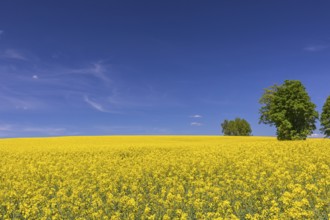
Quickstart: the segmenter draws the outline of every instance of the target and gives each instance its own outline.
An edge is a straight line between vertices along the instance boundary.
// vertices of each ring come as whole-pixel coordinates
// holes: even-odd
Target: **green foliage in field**
[[[265,90],[265,91],[259,102],[263,105],[260,110],[260,123],[275,125],[277,129],[277,136],[279,140],[300,140],[304,139],[313,132],[316,128],[315,124],[318,117],[318,112],[315,110],[316,106],[311,100],[305,88],[301,82],[296,80],[286,80],[283,85],[275,85]]]
[[[224,120],[224,121],[221,125],[222,129],[222,133],[227,136],[250,136],[252,132],[251,126],[250,125],[245,119],[237,118],[234,120]]]
[[[321,127],[322,125],[321,131],[328,137],[330,137],[330,96],[329,96],[326,101],[323,107],[321,117]]]

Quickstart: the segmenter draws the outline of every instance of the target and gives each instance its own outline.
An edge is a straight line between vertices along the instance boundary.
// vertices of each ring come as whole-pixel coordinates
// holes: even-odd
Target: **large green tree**
[[[315,124],[318,117],[318,112],[315,110],[316,106],[311,100],[305,88],[301,82],[297,80],[287,80],[281,85],[274,85],[265,90],[259,102],[263,105],[260,109],[260,119],[259,123],[263,123],[276,126],[277,130],[277,138],[280,140],[305,140],[307,136],[311,134],[316,128]]]
[[[234,120],[224,120],[224,121],[221,125],[222,129],[222,133],[227,136],[250,136],[252,132],[251,126],[250,125],[245,119],[237,118]]]
[[[321,120],[321,130],[326,137],[330,137],[330,96],[329,96],[326,101],[322,109]]]

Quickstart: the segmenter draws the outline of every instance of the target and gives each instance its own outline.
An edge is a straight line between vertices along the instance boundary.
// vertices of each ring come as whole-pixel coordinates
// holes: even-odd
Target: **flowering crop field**
[[[258,137],[177,136],[176,136],[112,136],[108,137],[68,137],[44,138],[0,139],[0,219],[330,219],[330,140],[315,139],[306,141],[280,142],[274,138]]]

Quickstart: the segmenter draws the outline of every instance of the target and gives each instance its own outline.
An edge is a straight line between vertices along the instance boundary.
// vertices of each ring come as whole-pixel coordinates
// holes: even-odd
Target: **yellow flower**
[[[327,217],[330,212],[329,186],[330,176],[329,164],[330,158],[330,141],[317,139],[291,142],[279,142],[275,138],[257,137],[178,136],[112,136],[110,137],[72,137],[9,139],[0,139],[0,219],[166,219],[311,219],[322,219]]]

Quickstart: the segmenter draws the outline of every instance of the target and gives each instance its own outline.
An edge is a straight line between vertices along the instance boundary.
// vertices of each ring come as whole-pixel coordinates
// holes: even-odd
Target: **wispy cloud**
[[[61,128],[45,127],[25,127],[21,128],[21,131],[24,132],[39,133],[49,135],[59,135],[63,134],[68,130],[65,128]]]
[[[164,97],[158,91],[145,86],[141,86],[131,82],[130,79],[124,81],[120,78],[115,81],[111,76],[111,65],[102,60],[86,63],[82,63],[78,66],[73,67],[56,63],[49,63],[27,52],[23,54],[15,50],[7,50],[5,54],[7,58],[11,57],[12,59],[5,59],[5,64],[0,66],[0,72],[3,82],[0,86],[0,103],[7,103],[0,106],[0,110],[21,109],[21,110],[34,109],[41,107],[45,110],[61,109],[65,111],[68,107],[78,107],[92,108],[98,111],[111,113],[122,114],[133,109],[137,110],[157,107],[161,105],[178,105],[172,99]],[[18,64],[15,59],[25,59],[29,59]],[[0,52],[0,58],[4,58],[4,52]]]
[[[324,50],[329,48],[330,46],[330,45],[310,45],[312,46],[308,46],[304,48],[305,51],[312,52],[316,52]]]
[[[4,31],[2,30],[0,30],[0,39],[2,34],[3,36]]]
[[[13,49],[8,49],[6,50],[5,50],[1,56],[2,57],[8,59],[12,59],[21,60],[25,61],[29,59],[21,52],[17,50]]]
[[[97,103],[96,102],[89,99],[88,96],[84,96],[84,101],[92,107],[97,110],[101,112],[110,112],[106,110],[101,104]]]
[[[25,125],[11,124],[1,124],[0,122],[0,132],[1,130],[0,137],[7,137],[28,136],[46,136],[51,136],[64,135],[68,133],[67,129],[62,127],[51,127],[39,126],[41,127]]]
[[[315,133],[314,133],[309,136],[307,137],[314,138],[322,138],[325,136],[323,134]]]
[[[12,131],[13,127],[12,125],[6,124],[0,124],[0,131]]]
[[[109,85],[112,81],[111,80],[107,74],[107,70],[104,66],[101,61],[96,62],[92,63],[91,67],[89,67],[78,69],[73,69],[68,71],[69,73],[80,74],[91,75],[104,82],[104,83]]]
[[[196,122],[191,122],[190,125],[193,126],[202,126],[202,123]]]
[[[106,75],[106,70],[104,66],[101,62],[95,62],[97,63],[93,63],[93,68],[91,70],[92,73],[97,77],[107,83],[111,83],[111,79]]]
[[[2,82],[0,86],[0,101],[2,104],[0,110],[18,109],[27,110],[50,107],[53,109],[55,103],[57,108],[61,108],[69,104],[72,106],[78,106],[85,102],[99,111],[108,112],[105,106],[112,104],[105,99],[112,95],[113,88],[109,87],[111,80],[107,75],[108,73],[107,65],[100,62],[92,63],[86,67],[78,68],[63,67],[59,64],[49,64],[41,61],[37,58],[33,60],[33,57],[22,64],[18,64],[10,59],[16,59],[23,60],[28,59],[23,54],[15,50],[7,50],[4,52],[0,52],[0,58],[6,58],[6,64],[0,66],[0,74],[2,78]],[[86,93],[104,100],[103,104],[98,103],[97,100],[93,100],[90,96],[81,99]],[[92,84],[89,76],[96,77]],[[76,75],[81,73],[81,76]]]
[[[2,109],[8,109],[13,108],[17,110],[27,110],[38,109],[43,108],[43,102],[34,98],[28,97],[23,97],[19,95],[13,94],[8,94],[6,95],[0,94],[0,102],[2,103],[0,107],[0,111]],[[2,90],[0,89],[0,91],[4,91]]]
[[[202,118],[202,115],[196,114],[189,117],[193,118]]]

